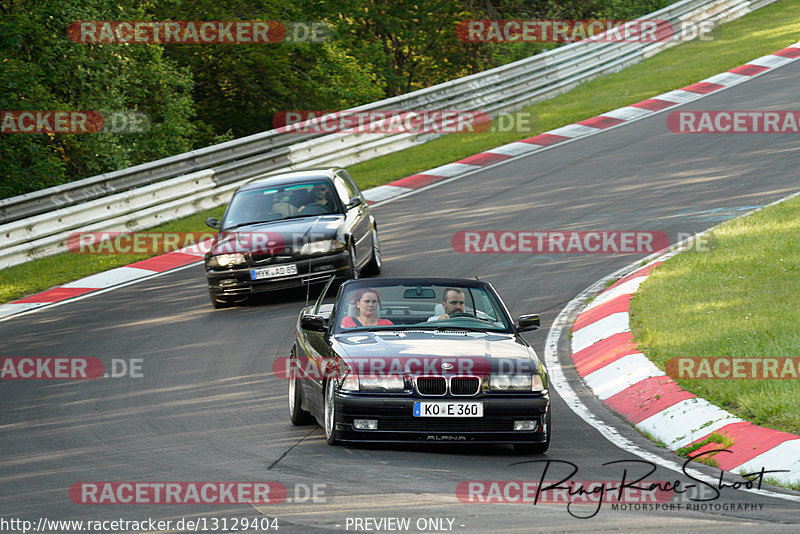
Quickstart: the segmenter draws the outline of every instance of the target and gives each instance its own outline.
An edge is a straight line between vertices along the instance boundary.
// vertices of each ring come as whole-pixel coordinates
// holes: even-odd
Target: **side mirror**
[[[358,206],[362,205],[362,201],[361,198],[357,197],[353,197],[348,203],[346,207],[349,210]]]
[[[219,228],[219,222],[217,218],[213,217],[210,217],[206,219],[205,224],[210,227],[215,229]]]
[[[530,314],[528,315],[523,315],[519,317],[517,329],[521,332],[524,331],[530,331],[538,329],[541,326],[539,314]]]
[[[300,324],[301,328],[306,330],[318,332],[323,332],[326,330],[325,319],[320,315],[316,315],[304,314],[301,318]]]

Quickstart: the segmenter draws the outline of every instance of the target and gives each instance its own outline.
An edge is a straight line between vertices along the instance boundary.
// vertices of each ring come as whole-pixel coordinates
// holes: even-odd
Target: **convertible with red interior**
[[[547,371],[535,352],[520,333],[540,327],[539,315],[522,315],[514,322],[494,288],[486,281],[451,278],[381,278],[350,280],[341,285],[333,302],[328,302],[329,283],[314,305],[303,308],[297,320],[296,339],[291,349],[288,400],[291,423],[298,425],[319,422],[330,445],[349,442],[459,442],[512,444],[519,452],[542,453],[548,449],[551,435],[551,413]]]

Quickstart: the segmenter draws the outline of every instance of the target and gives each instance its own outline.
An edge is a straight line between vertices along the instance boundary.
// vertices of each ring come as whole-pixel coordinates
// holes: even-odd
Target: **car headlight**
[[[399,375],[386,375],[384,376],[359,376],[359,383],[361,391],[404,391],[405,387],[405,382],[403,376]]]
[[[400,392],[405,390],[405,381],[403,375],[383,375],[379,376],[365,375],[357,375],[353,373],[348,373],[343,379],[340,388],[341,390],[350,391],[383,392]]]
[[[299,254],[304,255],[322,254],[330,252],[344,249],[344,243],[336,239],[317,241],[304,244],[300,249]]]
[[[490,376],[489,385],[491,391],[532,391],[533,375],[517,375],[499,374]],[[534,375],[539,381],[541,384],[541,379],[536,375]]]
[[[243,253],[232,253],[230,254],[224,254],[213,256],[211,256],[208,262],[209,267],[229,267],[235,265],[246,264],[246,259]]]

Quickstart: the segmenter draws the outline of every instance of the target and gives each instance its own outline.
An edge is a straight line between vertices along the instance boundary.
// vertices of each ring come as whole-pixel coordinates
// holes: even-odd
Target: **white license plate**
[[[290,264],[286,265],[282,265],[251,270],[251,279],[254,280],[284,276],[293,275],[297,274],[297,266],[294,264]]]
[[[483,404],[479,402],[414,402],[413,409],[413,415],[416,417],[483,417]]]

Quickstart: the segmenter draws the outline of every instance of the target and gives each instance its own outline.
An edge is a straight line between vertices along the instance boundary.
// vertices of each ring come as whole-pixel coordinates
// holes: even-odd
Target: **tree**
[[[191,77],[187,69],[164,57],[161,46],[152,44],[88,44],[72,42],[66,31],[72,22],[83,20],[142,20],[148,17],[136,0],[119,0],[113,3],[100,0],[45,0],[37,2],[4,2],[0,5],[3,15],[0,28],[0,111],[90,111],[108,114],[114,112],[141,112],[149,117],[149,130],[136,133],[116,133],[108,132],[73,134],[34,133],[30,134],[0,133],[0,196],[7,197],[81,178],[126,167],[189,150],[195,127],[192,122]]]

